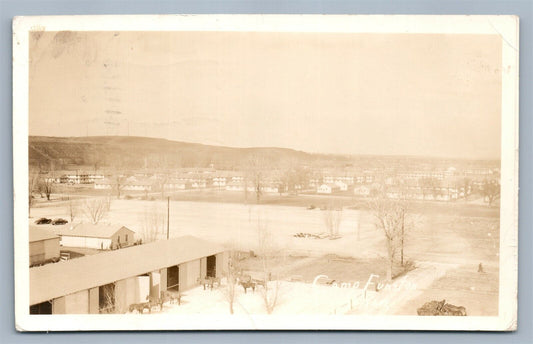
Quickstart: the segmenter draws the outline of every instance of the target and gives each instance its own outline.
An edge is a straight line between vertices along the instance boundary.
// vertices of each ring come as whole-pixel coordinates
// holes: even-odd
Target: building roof
[[[59,238],[53,231],[42,228],[34,227],[35,226],[30,226],[29,231],[29,242],[33,242],[51,239],[59,239]]]
[[[339,186],[334,183],[322,183],[320,186],[320,187],[327,186],[331,188],[339,188]]]
[[[99,238],[109,238],[113,236],[119,229],[125,228],[133,233],[135,232],[128,228],[121,225],[105,224],[101,223],[97,224],[87,223],[80,223],[71,228],[71,225],[56,226],[55,225],[53,229],[56,234],[63,236],[92,237]]]
[[[39,303],[80,291],[104,285],[164,268],[216,254],[224,251],[223,247],[191,236],[184,236],[175,239],[157,241],[152,243],[106,252],[33,268],[30,268],[30,305]]]

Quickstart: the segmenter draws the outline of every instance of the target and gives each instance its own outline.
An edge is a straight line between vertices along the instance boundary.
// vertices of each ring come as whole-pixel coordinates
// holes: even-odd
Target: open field
[[[170,205],[170,237],[192,235],[223,244],[230,248],[246,251],[258,249],[258,226],[265,226],[271,235],[273,246],[281,252],[272,265],[277,267],[274,272],[281,278],[288,280],[295,275],[308,284],[318,275],[322,274],[341,282],[366,281],[370,274],[380,275],[379,281],[385,274],[386,251],[383,235],[375,228],[372,214],[365,210],[343,209],[339,234],[340,238],[336,240],[294,237],[295,232],[320,233],[327,231],[324,221],[324,212],[319,209],[309,210],[303,207],[261,204],[256,205],[222,202],[177,201],[171,200]],[[474,315],[492,315],[497,313],[498,291],[498,279],[499,217],[494,209],[472,206],[472,215],[454,211],[460,205],[450,203],[448,210],[440,212],[437,207],[419,207],[414,218],[415,226],[407,231],[405,250],[406,260],[414,261],[416,268],[398,279],[405,277],[417,284],[418,289],[414,291],[405,291],[398,295],[384,292],[376,293],[387,305],[386,314],[413,314],[424,302],[445,299],[454,304],[467,306],[467,313]],[[110,212],[104,222],[120,223],[139,233],[143,231],[145,214],[156,211],[166,215],[166,201],[112,200]],[[32,220],[41,217],[61,217],[68,218],[66,202],[58,202],[32,209]],[[259,258],[250,258],[243,261],[243,269],[258,272]],[[365,308],[365,314],[383,314],[383,307],[372,309]],[[480,262],[486,267],[486,273],[477,275],[477,267]],[[84,217],[78,213],[78,221]],[[292,291],[286,291],[286,295],[292,295]],[[249,300],[253,296],[243,296]],[[359,312],[353,309],[345,311]]]
[[[305,238],[298,238],[293,236],[297,232],[316,233],[327,232],[324,220],[324,212],[318,209],[310,210],[300,207],[202,202],[182,202],[170,201],[170,237],[185,235],[193,235],[244,250],[257,249],[258,237],[258,222],[264,224],[272,235],[272,239],[277,247],[293,255],[316,256],[327,254],[334,254],[345,257],[364,258],[383,258],[385,254],[383,236],[375,227],[372,216],[368,211],[345,209],[342,214],[342,220],[339,231],[341,238],[336,240]],[[470,217],[455,215],[443,215],[430,213],[416,217],[416,227],[407,231],[405,254],[409,259],[447,262],[454,261],[462,262],[467,259],[477,262],[496,261],[499,243],[499,219],[495,217]],[[157,210],[166,214],[166,202],[158,201],[123,200],[112,200],[111,210],[104,222],[123,224],[138,233],[143,232],[144,214]],[[47,217],[67,217],[68,208],[66,204],[55,204],[49,207],[32,208],[32,218]],[[81,213],[77,217],[77,221],[86,221]]]

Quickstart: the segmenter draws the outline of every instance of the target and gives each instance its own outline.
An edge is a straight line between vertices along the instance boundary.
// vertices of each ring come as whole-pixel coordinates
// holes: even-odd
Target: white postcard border
[[[128,330],[224,329],[355,329],[398,330],[515,330],[517,322],[518,173],[518,16],[482,16],[332,15],[174,15],[120,16],[110,15],[106,16],[72,16],[16,17],[13,24],[13,136],[15,283],[15,305],[16,329],[23,331]],[[323,32],[496,34],[502,36],[502,96],[500,262],[499,317],[428,317],[406,316],[327,316],[311,315],[307,316],[252,315],[248,316],[166,315],[29,315],[28,206],[28,67],[29,31],[58,31],[250,31],[273,32]]]

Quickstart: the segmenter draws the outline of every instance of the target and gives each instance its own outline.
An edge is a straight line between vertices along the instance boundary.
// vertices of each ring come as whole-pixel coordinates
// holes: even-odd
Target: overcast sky
[[[30,135],[62,136],[125,135],[159,137],[173,140],[239,147],[268,146],[284,147],[313,152],[353,154],[419,155],[464,158],[500,158],[501,67],[501,39],[495,35],[365,34],[202,32],[48,32],[33,35],[30,44]]]

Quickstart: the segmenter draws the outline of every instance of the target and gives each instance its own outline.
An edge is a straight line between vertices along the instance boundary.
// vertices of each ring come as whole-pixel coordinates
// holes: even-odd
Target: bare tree
[[[166,212],[163,207],[157,204],[153,204],[145,208],[140,220],[142,224],[142,232],[140,233],[142,242],[146,243],[153,242],[159,240],[165,236],[166,226],[166,219],[167,217]]]
[[[72,223],[78,214],[79,212],[79,206],[78,201],[71,199],[70,195],[68,198],[68,210],[67,208],[70,218],[70,222]]]
[[[50,200],[50,197],[53,191],[53,187],[54,183],[53,178],[49,177],[43,177],[45,178],[40,178],[40,184],[39,182],[41,192],[42,192],[45,194],[48,201]]]
[[[427,198],[428,195],[432,195],[434,199],[435,198],[437,194],[437,188],[439,185],[439,183],[437,179],[432,177],[423,177],[425,178],[420,178],[418,181],[418,186],[421,188],[424,199],[428,199]]]
[[[460,180],[460,183],[461,187],[464,191],[464,200],[467,201],[469,195],[470,195],[472,187],[472,182],[470,178],[465,177]]]
[[[268,314],[271,314],[275,308],[278,302],[280,287],[280,283],[278,278],[275,278],[272,282],[273,259],[276,255],[273,243],[272,235],[268,229],[268,224],[259,217],[258,218],[258,227],[259,255],[261,259],[262,273],[263,274],[264,288],[261,289],[263,301]]]
[[[486,199],[490,207],[494,201],[500,197],[500,184],[495,180],[485,180],[482,188],[482,193],[484,197],[485,201]]]
[[[324,221],[329,234],[330,238],[337,238],[339,235],[339,231],[340,225],[342,221],[342,206],[339,204],[335,204],[334,202],[330,202],[326,207],[327,208],[323,211]]]
[[[230,314],[234,314],[234,308],[233,308],[235,297],[235,293],[237,285],[237,279],[240,273],[239,258],[238,252],[234,249],[229,251],[229,255],[227,264],[227,268],[225,272],[226,278],[226,287],[224,293],[226,300],[228,301]]]
[[[110,201],[109,197],[101,197],[99,198],[93,198],[87,199],[83,202],[82,211],[85,216],[94,224],[96,224],[104,218],[106,217],[110,209]]]
[[[113,189],[115,192],[118,200],[119,199],[120,199],[122,189],[124,188],[126,180],[126,176],[119,174],[115,174],[117,175],[113,176]]]
[[[262,195],[262,187],[263,189],[262,180],[262,173],[261,171],[257,171],[253,177],[253,180],[252,180],[255,193],[256,193],[256,201],[259,205]]]
[[[164,199],[165,197],[165,188],[169,181],[168,175],[166,173],[162,173],[164,174],[159,175],[158,180],[158,186],[160,189],[161,195],[161,199]]]
[[[252,183],[254,191],[256,195],[256,201],[259,205],[263,192],[263,187],[265,176],[265,172],[267,169],[267,165],[266,161],[264,157],[259,155],[252,155],[248,161],[247,171],[247,175],[245,179],[245,195],[247,195],[247,190],[248,182]]]
[[[39,179],[39,173],[30,169],[28,184],[28,197],[29,204],[28,202],[29,210],[29,215],[31,215],[31,209],[33,205],[34,201],[33,193],[38,185]]]
[[[369,206],[376,220],[376,227],[381,230],[385,238],[388,262],[387,271],[387,280],[392,280],[393,276],[393,268],[398,249],[400,249],[403,258],[403,248],[405,236],[405,223],[406,205],[404,200],[395,200],[389,199],[384,195],[378,195],[370,202]]]

